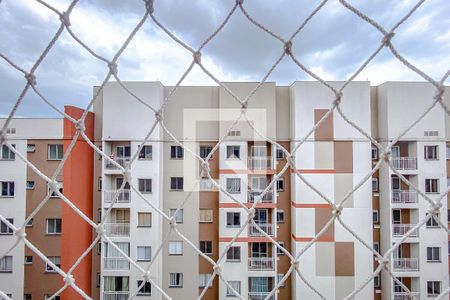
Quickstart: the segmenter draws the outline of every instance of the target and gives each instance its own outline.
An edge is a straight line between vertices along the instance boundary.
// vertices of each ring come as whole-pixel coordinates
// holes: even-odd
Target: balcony
[[[275,229],[275,225],[273,224],[264,223],[262,224],[258,224],[258,225],[267,235],[272,236],[274,235]],[[255,225],[256,224],[249,224],[249,228],[248,226],[249,232],[249,236],[264,236],[257,228]]]
[[[254,170],[264,170],[273,169],[272,164],[272,158],[270,157],[249,157],[248,160],[248,168]]]
[[[408,294],[407,292],[394,292],[394,300],[410,300],[414,299],[419,300],[420,294],[419,292],[412,292]]]
[[[121,166],[125,168],[129,163],[131,159],[130,157],[119,157],[112,159]],[[109,169],[117,169],[117,166],[112,163],[109,161],[107,161],[106,164],[106,168]]]
[[[417,225],[415,224],[393,224],[393,236],[396,237],[401,237],[414,227]],[[418,231],[416,228],[409,236],[410,237],[418,237]]]
[[[116,203],[129,203],[131,198],[130,196],[131,192],[131,191],[127,189],[123,189],[119,194],[117,198]],[[117,192],[117,190],[106,190],[104,193],[104,202],[107,203],[112,203]]]
[[[104,225],[106,232],[106,234],[110,237],[128,237],[130,233],[130,224],[128,223],[105,223]]]
[[[253,203],[257,200],[262,200],[259,202],[266,203],[271,203],[273,202],[274,196],[273,190],[270,190],[261,198],[262,191],[258,191],[250,190],[248,192],[248,197],[249,203]]]
[[[256,271],[269,271],[274,270],[275,262],[275,258],[269,257],[250,257],[249,259],[248,266],[249,270]]]
[[[266,298],[270,293],[271,292],[249,292],[248,295],[248,299],[251,300],[265,300]],[[268,299],[271,300],[275,299],[274,296],[272,296]]]
[[[103,260],[103,268],[106,270],[129,270],[130,266],[129,261],[126,259],[122,257],[105,257]]]
[[[399,204],[405,204],[416,203],[418,202],[418,198],[417,193],[415,190],[393,190],[392,193],[392,203]]]
[[[129,298],[129,292],[127,291],[104,291],[103,294],[103,300],[128,300]]]
[[[391,158],[392,165],[393,165],[395,169],[400,170],[416,170],[417,168],[417,158],[415,157],[393,157],[395,158]]]
[[[393,267],[394,271],[401,272],[414,272],[419,271],[419,263],[418,258],[394,258],[393,261]]]

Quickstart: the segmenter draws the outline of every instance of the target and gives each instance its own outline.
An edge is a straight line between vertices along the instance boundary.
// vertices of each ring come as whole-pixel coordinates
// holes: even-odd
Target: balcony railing
[[[262,191],[258,191],[250,190],[252,191],[248,191],[248,198],[250,203],[252,203],[257,200],[262,199],[260,200],[264,203],[272,203],[273,201],[274,195],[273,190],[270,190],[261,198]]]
[[[394,271],[399,271],[408,272],[419,271],[419,263],[418,258],[394,258],[393,261],[393,267]]]
[[[262,300],[266,299],[266,298],[269,294],[269,292],[249,292],[248,295],[249,296],[248,299],[251,300]],[[272,300],[275,299],[274,296],[272,296],[268,299]]]
[[[402,203],[406,204],[411,203],[417,203],[418,201],[417,192],[414,190],[393,190],[392,193],[392,203]]]
[[[105,257],[103,261],[104,262],[103,266],[105,270],[129,270],[130,266],[129,261],[126,259],[122,257],[121,258],[115,257]]]
[[[400,237],[404,235],[415,226],[417,225],[415,224],[393,224],[393,236],[398,237]],[[409,236],[410,237],[418,237],[418,231],[416,228]]]
[[[249,157],[248,160],[248,167],[249,169],[262,170],[273,169],[272,164],[272,158],[270,157]]]
[[[112,159],[121,166],[124,167],[126,167],[130,161],[131,158],[129,157],[119,157]],[[106,163],[106,168],[109,169],[117,169],[117,166],[116,166],[112,163],[108,161]]]
[[[266,233],[270,236],[273,236],[275,231],[275,225],[273,224],[264,223],[262,224],[258,224],[258,225],[262,230],[262,231]],[[249,236],[264,236],[257,228],[254,224],[249,224]]]
[[[103,294],[103,300],[128,300],[129,298],[129,292],[127,291],[104,291]]]
[[[117,198],[116,203],[129,203],[131,198],[130,195],[131,195],[131,191],[127,189],[124,189],[119,193]],[[105,203],[109,203],[113,202],[115,196],[117,192],[117,190],[107,190],[105,191],[104,192],[104,201]]]
[[[393,165],[395,169],[402,170],[416,170],[417,168],[417,158],[415,157],[395,157],[391,159]]]
[[[275,262],[275,258],[269,257],[250,257],[249,260],[249,270],[263,271],[267,271],[274,270]]]
[[[111,237],[125,237],[129,236],[130,230],[130,224],[128,223],[105,223],[104,226],[105,226],[106,234]]]
[[[409,294],[406,292],[394,292],[394,300],[410,300],[414,299],[419,300],[420,293],[418,292],[412,292]]]

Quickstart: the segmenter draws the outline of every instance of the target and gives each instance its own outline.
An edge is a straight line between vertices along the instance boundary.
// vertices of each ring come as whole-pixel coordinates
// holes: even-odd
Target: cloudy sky
[[[326,80],[346,80],[358,67],[378,46],[382,37],[380,33],[339,4],[338,0],[330,0],[294,40],[293,51],[298,59]],[[237,11],[223,30],[203,51],[202,61],[215,76],[224,81],[259,81],[282,52],[282,44],[257,28],[247,20],[241,12]],[[97,85],[102,81],[108,71],[104,63],[94,58],[77,44],[65,31],[36,72],[38,87],[49,100],[59,107],[69,104],[85,107],[92,96],[92,86]],[[406,23],[400,27],[392,41],[399,52],[432,77],[438,80],[450,67],[450,2],[446,0],[427,0]],[[0,52],[25,69],[29,70],[58,28],[59,22],[58,16],[34,0],[2,0],[0,4]],[[78,37],[99,54],[110,60],[145,12],[143,0],[81,0],[71,15],[71,27]],[[123,80],[148,81],[158,80],[167,85],[175,84],[192,60],[191,54],[173,41],[149,19],[119,60],[119,77]],[[198,47],[204,39],[214,31],[234,4],[234,0],[155,0],[155,16],[171,31],[193,48]],[[303,1],[281,0],[245,0],[244,4],[249,13],[256,19],[284,38],[288,38],[304,19],[319,4],[318,0]],[[385,48],[357,79],[368,80],[374,85],[390,80],[422,80],[399,62]],[[411,9],[417,0],[351,0],[352,3],[388,29]],[[6,116],[11,109],[25,83],[23,76],[0,58],[0,116]],[[311,79],[289,59],[284,59],[268,80],[281,85],[290,85],[293,81]],[[18,111],[17,116],[53,117],[58,115],[30,91]],[[186,79],[183,85],[209,85],[214,84],[197,66]],[[70,0],[45,0],[62,12],[66,9]]]

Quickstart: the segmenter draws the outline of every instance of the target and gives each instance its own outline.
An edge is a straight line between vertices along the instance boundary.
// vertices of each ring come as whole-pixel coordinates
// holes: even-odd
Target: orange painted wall
[[[93,194],[92,186],[93,178],[93,149],[80,137],[79,137],[70,155],[65,163],[63,173],[63,194],[74,204],[88,217],[92,220],[93,214],[92,208]],[[92,241],[92,227],[86,222],[71,208],[63,202],[62,207],[62,225],[61,248],[61,267],[66,273],[88,247]],[[91,272],[92,264],[91,251],[77,267],[72,274],[74,276],[76,285],[82,289],[87,295],[91,295]],[[68,120],[64,118],[64,150],[65,152],[76,132],[75,125]],[[93,140],[94,128],[94,113],[88,113],[85,123],[86,130],[85,132],[89,139]],[[78,120],[81,116],[84,110],[71,106],[65,106],[65,113]],[[83,299],[74,289],[68,288],[62,294],[62,299],[66,300],[79,299]],[[76,235],[76,239],[72,238]]]

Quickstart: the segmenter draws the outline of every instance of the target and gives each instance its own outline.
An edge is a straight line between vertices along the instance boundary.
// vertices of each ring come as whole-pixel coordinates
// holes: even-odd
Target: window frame
[[[371,160],[378,160],[378,148],[376,147],[372,147],[371,150]]]
[[[214,219],[214,211],[213,209],[205,208],[200,208],[199,211],[199,223],[213,223]],[[202,211],[206,211],[209,212],[211,217],[210,220],[202,220],[201,215],[202,217]]]
[[[227,281],[229,285],[231,285],[233,288],[239,294],[237,295],[241,295],[241,281],[235,280],[231,280],[233,281]],[[226,297],[237,297],[237,296],[227,285],[226,288]],[[234,287],[236,286],[233,286],[237,284],[237,288]]]
[[[61,235],[62,233],[62,219],[60,218],[47,218],[46,221],[46,235]],[[49,222],[51,221],[55,221],[54,228],[57,229],[58,225],[57,223],[59,219],[59,224],[60,230],[59,232],[55,230],[55,232],[49,232]]]
[[[7,255],[0,258],[0,266],[3,266],[3,263],[5,267],[4,269],[0,269],[0,273],[13,273],[14,259],[12,255]],[[7,260],[9,260],[10,261],[9,266]],[[6,267],[10,266],[10,269]],[[2,262],[5,261],[4,263]]]
[[[0,160],[3,161],[15,161],[16,157],[14,152],[5,144],[1,146],[1,153]],[[16,148],[16,144],[12,144],[10,145],[14,148]],[[5,157],[5,152],[7,155],[7,157]]]
[[[153,149],[152,145],[143,145],[139,151],[138,160],[152,160],[153,158]],[[150,150],[149,152],[144,151],[147,149],[151,149]]]
[[[173,241],[169,241],[168,244],[169,249],[168,250],[168,255],[171,256],[182,256],[184,251],[184,244],[182,240],[171,240]],[[172,252],[171,251],[171,244],[176,245],[178,246],[174,249],[180,251]]]
[[[284,192],[285,190],[285,178],[283,177],[281,177],[277,179],[276,184],[276,191],[279,192]],[[279,187],[279,183],[282,183],[282,188]]]
[[[0,197],[3,198],[11,198],[15,197],[15,181],[0,181]],[[4,190],[4,185],[6,185],[6,194],[3,194]]]
[[[377,209],[373,209],[372,218],[373,224],[377,224],[381,223],[379,221],[379,210]],[[375,217],[376,215],[376,219]]]
[[[209,240],[201,240],[203,241],[199,241],[199,250],[204,254],[208,256],[214,255],[213,254],[213,242]],[[210,252],[206,252],[209,250],[210,250]]]
[[[47,256],[47,259],[51,261],[54,265],[60,269],[61,269],[61,256]],[[48,273],[56,273],[58,272],[46,262],[45,265],[45,272]],[[55,259],[60,261],[58,263],[54,261]]]
[[[182,146],[178,145],[171,145],[170,148],[170,159],[175,160],[182,160],[184,157],[184,150]]]
[[[233,228],[239,228],[241,226],[240,213],[240,212],[233,211],[229,211],[227,212],[226,213],[226,227]],[[238,216],[238,224],[235,224],[236,218],[236,213]],[[229,219],[229,217],[228,216],[232,214],[233,215],[231,219]],[[232,220],[234,221],[230,223],[229,220]]]
[[[176,208],[170,208],[169,211],[169,216],[170,218],[174,216],[175,216],[175,221],[177,224],[181,224],[184,223],[184,210],[185,209],[181,208],[179,210]],[[175,212],[177,212],[176,216],[175,213]]]
[[[138,222],[137,227],[147,228],[152,227],[152,225],[153,217],[152,212],[138,212]],[[142,216],[144,221],[146,220],[149,215],[150,219],[150,223],[149,225],[145,225],[148,223],[141,224],[140,221],[141,220],[140,216]]]
[[[426,250],[427,262],[430,263],[438,263],[442,262],[441,257],[441,247],[433,246],[429,247],[427,247]],[[435,256],[435,252],[432,250],[436,250],[437,248],[437,258],[433,257]],[[431,254],[431,257],[428,255]],[[431,250],[431,252],[428,251]]]
[[[276,214],[276,218],[277,224],[284,224],[285,222],[285,214],[286,216],[284,209],[277,209]],[[282,215],[282,218],[279,218],[279,214]]]
[[[184,177],[170,177],[170,191],[183,191],[184,189]],[[173,184],[174,183],[176,184]]]
[[[152,186],[153,182],[151,178],[138,178],[138,191],[142,194],[152,194]]]
[[[439,146],[437,145],[424,145],[424,160],[427,161],[434,161],[439,160]],[[429,148],[433,149],[431,152],[431,157],[428,157],[430,153],[430,152]]]
[[[151,296],[152,292],[152,287],[150,282],[146,281],[142,287],[143,288],[139,289],[136,295],[137,296]],[[137,280],[137,288],[139,288],[144,281],[145,280]],[[149,291],[149,292],[146,291],[148,287]],[[141,292],[142,289],[144,289],[144,292]]]
[[[206,158],[211,152],[213,148],[213,146],[211,145],[200,145],[199,148],[199,155],[202,159],[206,159]],[[211,156],[211,160],[213,158],[214,154]],[[206,153],[208,154],[204,155],[205,153],[204,152],[208,152]],[[206,151],[205,150],[206,148]]]
[[[226,191],[230,194],[240,194],[242,189],[241,178],[239,177],[230,177],[226,178]],[[239,188],[237,190],[231,189],[236,186]],[[232,182],[238,182],[239,184],[237,185],[234,183]]]
[[[169,273],[169,288],[182,288],[183,286],[183,273]],[[172,276],[175,276],[174,280],[172,280]]]
[[[439,224],[435,219],[433,214],[432,217],[427,220],[426,223],[426,228],[439,228]],[[438,214],[437,218],[441,217]],[[426,213],[426,215],[427,217],[429,213]]]
[[[150,262],[152,259],[152,247],[150,246],[137,246],[136,249],[136,261],[141,262]],[[144,258],[141,258],[139,257],[140,251],[138,250],[143,249],[144,251]],[[149,257],[147,257],[147,254],[149,254]],[[149,253],[146,252],[149,251]]]
[[[34,153],[36,150],[36,144],[32,143],[28,143],[30,144],[27,143],[27,144],[26,152],[29,153]]]
[[[441,292],[441,281],[433,280],[431,281],[427,281],[427,296],[429,297],[433,297],[438,296]],[[430,289],[429,284],[431,283],[433,285],[431,289],[432,289],[433,293],[429,293]],[[437,290],[435,285],[437,282],[438,286],[438,288]],[[436,293],[436,289],[437,291]]]
[[[32,265],[33,263],[33,256],[31,255],[25,255],[24,258],[24,264],[27,265]]]
[[[285,155],[282,149],[278,147],[277,147],[275,152],[276,160],[283,160],[285,157]],[[278,154],[281,153],[281,156]]]
[[[226,257],[226,261],[229,262],[240,262],[241,260],[241,246],[231,246],[227,251]],[[229,258],[229,254],[231,254],[232,258]],[[237,255],[235,254],[238,254],[238,258],[236,258]]]
[[[240,150],[240,145],[227,145],[226,148],[226,159],[229,160],[240,160],[241,153]]]
[[[205,288],[212,275],[212,273],[199,273],[199,288]],[[214,280],[209,283],[208,288],[212,287],[213,285]],[[203,277],[205,278],[202,278]]]
[[[439,178],[426,178],[425,181],[425,193],[430,194],[438,194],[439,192]],[[435,181],[436,183],[435,188],[436,186],[436,191],[433,191],[433,186],[434,186],[433,182]],[[429,191],[428,189],[429,187]],[[427,183],[428,182],[430,183]]]
[[[378,178],[374,177],[372,177],[372,192],[378,192],[379,190],[379,185]],[[374,189],[374,185],[375,183],[375,187]]]
[[[0,236],[3,235],[13,235],[14,233],[13,229],[10,228],[5,222],[1,221],[0,222]],[[14,225],[14,218],[6,218],[7,221]],[[5,229],[7,230],[4,230]]]

